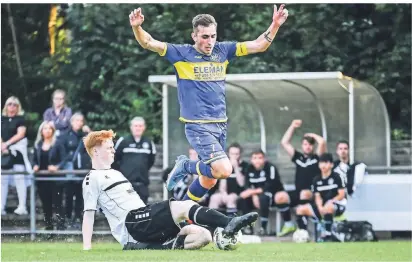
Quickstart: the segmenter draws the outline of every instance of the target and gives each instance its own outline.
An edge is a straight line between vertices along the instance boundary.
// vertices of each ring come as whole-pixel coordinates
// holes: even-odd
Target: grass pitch
[[[33,243],[27,242],[15,243],[2,243],[1,248],[1,261],[83,261],[85,262],[94,261],[177,261],[181,262],[216,261],[309,261],[412,261],[411,245],[410,241],[395,242],[390,240],[389,242],[365,243],[308,243],[304,244],[288,243],[272,243],[250,244],[241,245],[237,251],[221,251],[210,245],[201,250],[191,251],[151,251],[147,250],[139,251],[122,251],[120,245],[113,243],[94,243],[92,251],[81,251],[82,243]]]

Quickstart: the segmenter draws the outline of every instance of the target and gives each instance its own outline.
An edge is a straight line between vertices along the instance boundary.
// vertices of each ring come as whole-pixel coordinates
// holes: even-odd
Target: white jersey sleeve
[[[90,176],[90,172],[85,178],[83,182],[83,189],[84,207],[84,211],[91,210],[97,210],[98,199],[100,194],[99,182],[97,176]]]

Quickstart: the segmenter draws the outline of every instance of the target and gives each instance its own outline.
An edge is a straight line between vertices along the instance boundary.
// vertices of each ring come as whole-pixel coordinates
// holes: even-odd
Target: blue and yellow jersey
[[[178,98],[180,105],[180,120],[184,122],[196,122],[200,123],[223,122],[227,122],[226,110],[225,87],[226,69],[230,60],[236,56],[240,56],[247,55],[246,47],[244,43],[228,42],[216,42],[211,55],[209,56],[198,52],[192,45],[186,44],[179,45],[167,43],[164,52],[160,55],[166,57],[169,62],[173,64],[176,74],[178,87]]]

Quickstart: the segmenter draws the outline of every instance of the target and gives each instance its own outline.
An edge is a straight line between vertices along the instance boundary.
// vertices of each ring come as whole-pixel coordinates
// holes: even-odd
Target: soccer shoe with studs
[[[259,216],[257,212],[252,212],[242,216],[236,217],[234,217],[224,229],[222,233],[226,236],[231,237],[233,237],[238,231],[247,226],[249,226],[253,224],[257,220]]]
[[[166,183],[167,190],[170,191],[174,189],[178,182],[184,179],[188,175],[185,170],[184,165],[189,159],[188,157],[184,155],[180,155],[177,159],[174,167],[169,174]]]

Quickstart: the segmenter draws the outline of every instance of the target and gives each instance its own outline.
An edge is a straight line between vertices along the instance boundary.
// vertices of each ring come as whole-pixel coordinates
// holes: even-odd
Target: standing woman
[[[59,136],[61,132],[69,130],[70,126],[70,120],[72,116],[72,109],[66,105],[66,91],[58,89],[53,92],[52,97],[52,106],[45,111],[43,115],[43,121],[52,121],[56,129],[56,136]]]
[[[2,170],[11,170],[21,172],[27,171],[31,174],[32,170],[27,154],[27,148],[26,127],[24,117],[24,111],[18,98],[13,96],[12,96],[7,99],[4,107],[2,111],[1,124],[1,140],[2,162]],[[6,210],[5,210],[9,186],[11,184],[16,186],[19,204],[13,213],[20,215],[28,215],[26,204],[27,196],[27,188],[30,184],[30,180],[29,177],[23,174],[11,175],[5,175],[1,174],[2,194],[1,209],[2,215],[6,215]]]
[[[65,150],[63,144],[58,141],[56,137],[56,130],[53,122],[49,121],[45,121],[40,125],[35,143],[34,162],[33,170],[36,172],[40,170],[46,170],[53,172],[63,168],[65,164]],[[46,230],[53,230],[53,224],[52,217],[53,215],[53,206],[54,206],[57,219],[57,229],[64,229],[64,218],[62,215],[62,201],[63,183],[59,181],[37,181],[37,189],[42,205],[44,214],[44,218],[46,226]],[[56,175],[37,175],[37,177],[56,177]]]

